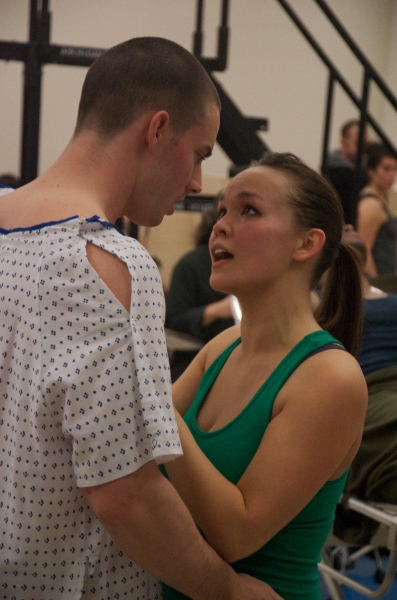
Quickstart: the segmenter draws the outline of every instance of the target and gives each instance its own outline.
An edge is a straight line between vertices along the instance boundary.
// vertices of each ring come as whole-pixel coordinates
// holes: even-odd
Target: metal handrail
[[[218,29],[218,37],[217,56],[214,58],[203,57],[202,52],[203,33],[202,28],[204,9],[204,0],[198,0],[197,5],[196,28],[194,35],[193,46],[193,53],[202,63],[208,70],[220,71],[224,71],[227,66],[228,36],[229,36],[228,21],[229,0],[222,0],[221,23]]]
[[[324,0],[314,0],[326,16],[364,68],[364,72],[361,98],[357,96],[320,45],[291,7],[287,0],[276,0],[284,9],[329,70],[329,77],[324,132],[322,156],[322,170],[324,170],[330,135],[330,126],[333,103],[333,91],[335,82],[339,83],[360,112],[360,127],[358,145],[357,170],[361,168],[364,149],[364,136],[366,123],[370,124],[379,137],[391,150],[397,154],[397,149],[373,117],[368,112],[369,89],[371,81],[375,82],[388,101],[397,111],[397,99],[337,18]]]
[[[370,71],[372,78],[397,111],[397,99],[393,93],[376,70],[372,65],[336,16],[331,10],[324,0],[314,0],[323,11],[338,32],[364,67]]]

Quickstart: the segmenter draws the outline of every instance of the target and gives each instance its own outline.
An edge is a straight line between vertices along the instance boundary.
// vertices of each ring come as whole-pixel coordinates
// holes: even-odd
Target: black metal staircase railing
[[[79,66],[88,66],[102,53],[103,49],[50,44],[51,15],[49,9],[49,0],[30,0],[30,27],[28,43],[0,41],[0,59],[21,61],[25,63],[23,126],[21,166],[22,181],[26,183],[36,177],[38,158],[42,66],[46,64],[59,64]],[[339,84],[360,111],[360,127],[357,166],[357,173],[360,169],[364,148],[364,133],[366,124],[370,125],[382,141],[396,152],[394,145],[380,125],[368,110],[371,83],[375,84],[393,108],[397,111],[397,99],[340,22],[324,0],[314,0],[362,65],[364,70],[361,96],[357,95],[326,53],[291,7],[287,0],[276,0],[290,17],[328,69],[329,77],[322,151],[322,167],[324,168],[328,150],[335,84]],[[218,57],[208,58],[202,56],[203,35],[202,28],[204,5],[204,0],[198,0],[196,26],[193,44],[194,52],[208,71],[216,86],[220,95],[223,107],[218,142],[234,164],[245,165],[258,158],[269,149],[258,134],[259,130],[266,131],[269,121],[265,118],[252,118],[244,115],[215,78],[214,71],[225,70],[227,63],[228,29],[228,0],[222,0],[221,22],[218,31]]]
[[[217,142],[235,165],[247,165],[253,160],[259,159],[269,149],[262,139],[257,135],[257,131],[267,131],[269,119],[245,116],[220,84],[214,75],[214,71],[224,71],[227,67],[227,62],[229,31],[228,26],[229,0],[221,0],[221,20],[218,28],[217,51],[217,57],[203,57],[203,43],[204,39],[203,30],[204,8],[204,0],[197,0],[196,27],[193,39],[193,52],[207,70],[217,90],[220,97],[222,108],[220,119],[220,128],[217,138]]]
[[[347,45],[361,64],[363,68],[363,75],[361,96],[357,95],[313,36],[290,5],[287,0],[277,0],[287,13],[323,62],[329,70],[329,76],[322,151],[322,170],[324,172],[329,143],[330,128],[333,106],[335,84],[338,83],[360,111],[360,125],[358,145],[357,172],[362,169],[364,149],[364,139],[366,123],[370,125],[382,141],[385,144],[397,154],[396,148],[380,125],[370,113],[368,109],[371,83],[375,83],[382,94],[397,112],[397,99],[376,70],[372,65],[324,0],[314,0]]]
[[[27,43],[0,41],[0,59],[20,61],[25,64],[24,77],[23,112],[21,158],[21,181],[26,184],[37,176],[38,166],[42,67],[47,64],[82,66],[88,67],[105,49],[52,44],[50,40],[51,19],[50,0],[30,0],[29,39]],[[218,143],[235,164],[248,164],[251,160],[259,158],[268,148],[258,135],[258,130],[267,130],[267,119],[246,117],[228,95],[214,76],[213,72],[225,70],[227,62],[228,30],[228,14],[229,0],[222,0],[221,22],[218,31],[218,39],[217,58],[202,57],[203,34],[202,26],[204,7],[204,0],[198,0],[197,9],[196,31],[194,35],[194,52],[208,71],[218,90],[224,108],[222,112]]]

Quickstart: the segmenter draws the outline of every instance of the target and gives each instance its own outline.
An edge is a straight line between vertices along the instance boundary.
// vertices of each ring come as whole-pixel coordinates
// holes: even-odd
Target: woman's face
[[[209,243],[212,265],[211,285],[214,289],[234,294],[243,288],[252,290],[280,277],[291,267],[292,255],[297,243],[298,229],[294,222],[292,210],[286,199],[289,182],[284,174],[271,167],[251,167],[234,177],[227,186],[218,204],[218,220],[213,229]]]
[[[394,182],[396,176],[397,170],[397,160],[392,157],[383,157],[380,162],[375,169],[369,169],[368,172],[370,179],[371,183],[381,190],[384,191],[388,191],[392,186]]]

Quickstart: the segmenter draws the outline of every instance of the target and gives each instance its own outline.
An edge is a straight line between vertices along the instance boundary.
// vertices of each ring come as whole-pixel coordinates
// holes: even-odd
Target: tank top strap
[[[288,353],[262,385],[258,391],[259,395],[265,390],[275,398],[278,392],[292,373],[305,359],[327,347],[339,347],[344,350],[343,345],[328,332],[324,330],[318,330],[306,336]],[[202,378],[197,393],[196,398],[200,402],[205,398],[209,390],[231,353],[241,342],[241,337],[239,337],[219,355],[206,371]]]
[[[241,342],[241,337],[238,337],[235,341],[224,350],[214,361],[204,373],[201,379],[196,395],[196,401],[198,397],[205,398],[209,390],[228,358],[232,352]]]
[[[273,371],[261,387],[260,393],[266,392],[266,395],[275,399],[278,393],[290,376],[302,362],[312,355],[317,353],[323,349],[339,347],[344,350],[344,346],[328,332],[323,330],[313,332],[302,339],[284,358]]]

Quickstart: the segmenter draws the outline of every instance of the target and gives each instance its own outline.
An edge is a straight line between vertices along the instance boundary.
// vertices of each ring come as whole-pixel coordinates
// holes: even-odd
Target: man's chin
[[[155,219],[153,219],[144,226],[148,227],[155,227],[161,224],[163,220],[165,215],[161,215]]]
[[[161,224],[165,216],[170,216],[174,214],[175,210],[175,206],[171,205],[163,214],[156,214],[146,215],[142,218],[140,220],[139,226],[150,227],[155,227]]]

